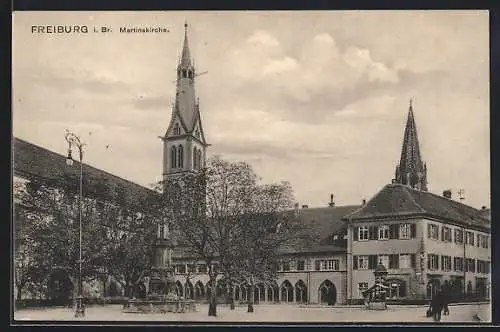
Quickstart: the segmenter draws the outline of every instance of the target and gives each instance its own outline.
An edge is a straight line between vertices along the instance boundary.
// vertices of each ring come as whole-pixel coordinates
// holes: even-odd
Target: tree
[[[238,245],[234,252],[238,254],[236,261],[239,265],[237,269],[250,288],[250,293],[247,312],[253,312],[255,285],[260,282],[264,283],[276,280],[277,276],[277,268],[283,258],[282,253],[283,248],[291,247],[295,250],[309,246],[319,237],[312,224],[303,223],[298,216],[292,209],[294,202],[292,188],[288,182],[283,182],[279,184],[258,185],[253,192],[251,209],[238,218],[238,241],[233,242]]]
[[[180,242],[188,247],[187,254],[205,262],[208,268],[209,282],[211,289],[209,299],[209,316],[216,316],[216,285],[217,277],[223,272],[225,262],[229,260],[233,250],[238,216],[247,211],[251,204],[250,194],[255,186],[257,177],[248,164],[244,163],[232,163],[216,157],[209,160],[205,168],[195,173],[188,173],[169,178],[163,183],[164,193],[161,203],[167,219],[172,221],[174,231]]]

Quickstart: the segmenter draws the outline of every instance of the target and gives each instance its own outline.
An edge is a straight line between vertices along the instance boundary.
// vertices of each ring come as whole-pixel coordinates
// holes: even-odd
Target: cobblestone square
[[[198,311],[193,313],[141,314],[122,313],[120,304],[100,307],[87,307],[86,312],[86,317],[78,320],[97,321],[152,321],[159,322],[164,321],[169,323],[176,322],[205,322],[209,323],[224,322],[246,323],[251,322],[264,322],[297,323],[301,322],[316,323],[341,323],[358,322],[362,323],[381,322],[394,324],[403,323],[431,323],[433,319],[425,317],[427,306],[390,306],[384,311],[367,310],[362,307],[350,307],[342,306],[326,307],[279,305],[256,305],[254,313],[246,313],[246,306],[239,306],[231,311],[227,305],[217,305],[217,317],[207,317],[208,309],[206,305],[200,305]],[[479,314],[481,318],[487,322],[491,319],[490,314],[490,306],[486,304],[469,304],[463,305],[450,306],[450,315],[442,317],[441,323],[477,323],[473,316]],[[15,312],[15,319],[23,321],[38,320],[70,321],[75,320],[73,310],[68,308],[53,308],[49,309],[23,309]]]

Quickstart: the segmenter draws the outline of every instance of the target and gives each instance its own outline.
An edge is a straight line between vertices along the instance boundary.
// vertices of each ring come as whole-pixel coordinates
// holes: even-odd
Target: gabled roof
[[[76,176],[79,172],[78,162],[72,167],[66,166],[66,156],[62,155],[15,137],[13,139],[13,174],[31,180],[36,179],[47,180],[64,185],[64,179],[71,175]],[[142,186],[83,163],[83,170],[85,181],[94,182],[100,180],[108,181],[113,184],[123,186],[132,197],[154,193],[154,191]]]
[[[346,221],[350,220],[352,221],[390,218],[399,217],[428,217],[440,220],[447,221],[461,225],[479,228],[483,230],[489,231],[490,227],[488,220],[483,217],[481,211],[472,207],[432,193],[413,189],[405,185],[397,184],[388,184],[381,190],[360,209],[343,218]]]

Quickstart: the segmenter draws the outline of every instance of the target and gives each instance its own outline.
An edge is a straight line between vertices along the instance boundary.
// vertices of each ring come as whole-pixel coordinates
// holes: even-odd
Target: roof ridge
[[[141,185],[137,183],[121,177],[113,174],[109,172],[91,165],[87,163],[83,162],[83,167],[87,167],[110,176],[117,179],[127,182],[135,186],[152,191],[154,191],[154,190],[145,186]],[[18,141],[37,148],[48,152],[64,158],[64,155],[61,154],[49,149],[14,136],[13,135],[14,140],[13,141],[14,145],[12,150],[15,151],[15,142]],[[13,164],[13,169],[14,167],[14,162]]]

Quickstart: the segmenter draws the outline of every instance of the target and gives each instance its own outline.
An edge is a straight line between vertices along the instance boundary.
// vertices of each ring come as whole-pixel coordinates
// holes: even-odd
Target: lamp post
[[[78,286],[77,305],[75,315],[75,317],[85,317],[85,309],[83,305],[83,300],[82,269],[82,196],[83,174],[83,148],[85,145],[78,136],[66,129],[65,138],[68,143],[68,155],[65,163],[69,166],[73,165],[72,151],[72,147],[75,146],[78,150],[79,154],[80,172],[79,194],[78,198],[79,224],[79,257],[78,262],[79,266],[78,271]]]

